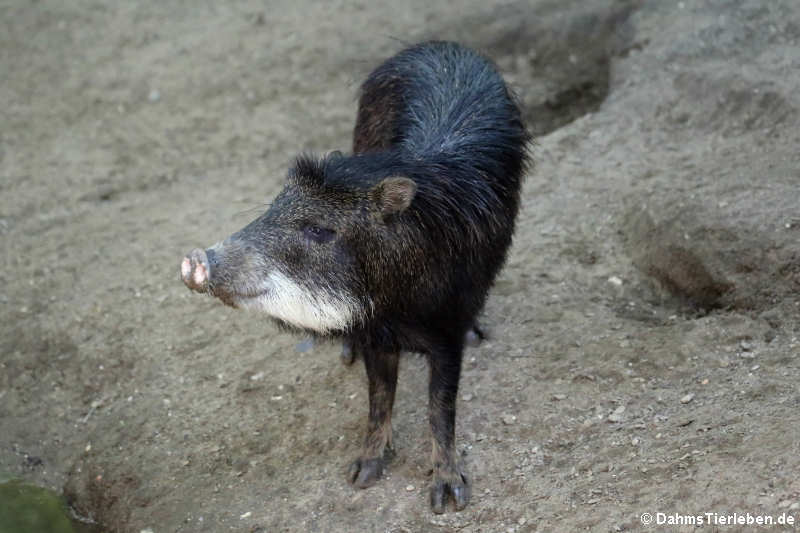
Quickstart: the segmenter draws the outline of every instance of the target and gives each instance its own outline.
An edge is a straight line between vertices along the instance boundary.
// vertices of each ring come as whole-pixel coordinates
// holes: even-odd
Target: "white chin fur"
[[[264,295],[243,299],[236,303],[243,308],[259,310],[296,327],[312,330],[323,334],[335,330],[347,330],[352,324],[354,319],[360,312],[360,307],[354,299],[345,295],[324,291],[312,292],[298,284],[277,270],[271,272],[267,279]]]

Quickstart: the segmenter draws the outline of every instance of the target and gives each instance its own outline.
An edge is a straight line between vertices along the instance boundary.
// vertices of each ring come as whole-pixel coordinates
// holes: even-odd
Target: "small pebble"
[[[611,422],[619,422],[623,419],[622,415],[625,410],[625,406],[618,406],[612,413],[608,415],[608,420]]]
[[[781,508],[785,508],[790,506],[792,502],[789,500],[784,500],[780,502],[779,501],[778,507]]]
[[[634,446],[638,446],[640,442],[640,440],[638,437],[634,437],[631,441],[631,444]]]
[[[553,399],[559,401],[563,400],[567,398],[567,395],[565,394],[554,394],[553,397]]]
[[[405,489],[407,492],[411,492],[415,490],[415,486],[413,485],[407,485]]]
[[[751,351],[753,347],[752,343],[743,340],[743,341],[740,342],[740,348],[745,351]]]
[[[608,278],[608,282],[616,286],[621,286],[623,283],[622,279],[616,276],[612,276]]]
[[[687,394],[680,399],[680,402],[684,404],[688,403],[692,401],[694,397],[694,394],[690,393],[688,394]]]
[[[253,514],[249,511],[245,513],[241,515],[240,514],[240,519],[244,519],[248,518]]]
[[[515,423],[517,418],[516,416],[508,414],[504,414],[501,418],[503,423],[507,425],[511,425]]]

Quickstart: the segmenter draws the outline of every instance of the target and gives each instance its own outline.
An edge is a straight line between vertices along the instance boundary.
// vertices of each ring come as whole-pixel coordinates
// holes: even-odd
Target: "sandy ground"
[[[368,2],[32,2],[0,1],[0,470],[64,493],[78,513],[118,532],[319,531],[694,531],[693,527],[644,527],[642,512],[691,515],[709,512],[800,516],[800,340],[800,4],[793,0],[692,1]],[[367,413],[364,369],[340,365],[336,344],[298,352],[295,339],[259,318],[187,291],[178,279],[178,261],[189,248],[214,242],[253,220],[280,186],[290,157],[303,150],[349,149],[357,85],[371,68],[407,43],[435,37],[460,40],[493,56],[520,96],[538,139],[513,251],[481,318],[492,338],[467,353],[459,402],[458,445],[474,484],[473,502],[464,512],[433,516],[427,502],[426,367],[415,354],[404,358],[394,419],[396,453],[382,482],[362,492],[345,483],[346,465],[358,452]],[[750,530],[744,526],[706,525],[701,531]]]

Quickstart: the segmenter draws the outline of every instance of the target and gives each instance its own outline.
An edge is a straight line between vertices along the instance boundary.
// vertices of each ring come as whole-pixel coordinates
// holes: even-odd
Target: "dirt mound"
[[[751,218],[744,212],[738,217],[727,217],[708,213],[699,205],[672,207],[667,204],[657,207],[671,214],[668,218],[656,223],[649,211],[636,206],[628,213],[623,228],[634,264],[661,288],[694,310],[705,312],[721,308],[759,313],[771,308],[795,294],[800,287],[798,253],[790,238],[775,238],[774,234],[757,231],[747,223]],[[786,220],[792,215],[788,212],[776,218]],[[786,223],[785,230],[791,230],[791,223]]]

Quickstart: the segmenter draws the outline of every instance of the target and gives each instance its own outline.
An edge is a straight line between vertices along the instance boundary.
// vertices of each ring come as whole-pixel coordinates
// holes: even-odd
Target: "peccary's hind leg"
[[[361,354],[364,360],[369,384],[369,414],[367,434],[361,456],[351,464],[347,478],[357,487],[364,488],[371,486],[379,479],[382,474],[384,463],[384,451],[387,445],[391,448],[391,418],[397,380],[399,353],[382,353],[369,350],[362,350]]]
[[[482,341],[486,340],[487,336],[484,330],[480,326],[477,321],[472,324],[474,325],[466,332],[465,337],[465,345],[472,347],[476,347],[480,345]]]
[[[455,425],[456,401],[460,372],[462,349],[461,345],[430,354],[429,415],[432,434],[432,460],[433,480],[430,489],[431,509],[436,513],[443,513],[448,499],[453,498],[456,510],[461,510],[468,504],[470,497],[470,486],[467,478],[458,464],[455,443]]]
[[[340,358],[342,362],[345,366],[350,366],[355,362],[356,356],[352,343],[348,340],[343,340],[341,349]]]

